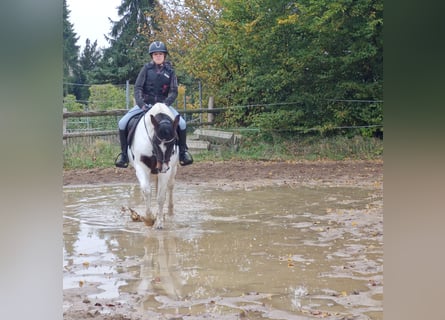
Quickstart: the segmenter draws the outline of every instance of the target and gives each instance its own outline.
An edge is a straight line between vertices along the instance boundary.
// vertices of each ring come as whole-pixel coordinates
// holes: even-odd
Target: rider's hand
[[[145,104],[140,108],[144,111],[148,111],[151,107],[152,106],[148,104]]]

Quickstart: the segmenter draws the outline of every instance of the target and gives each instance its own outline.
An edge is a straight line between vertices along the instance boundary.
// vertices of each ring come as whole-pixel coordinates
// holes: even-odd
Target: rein
[[[152,145],[153,149],[153,154],[156,158],[158,163],[162,170],[162,164],[168,163],[170,156],[175,152],[174,148],[170,144],[174,143],[177,138],[176,133],[172,138],[168,140],[160,138],[157,133],[154,127],[154,133],[152,137],[150,135],[148,130],[146,121],[145,116],[147,113],[144,116],[144,124],[146,133],[148,138]],[[167,124],[171,125],[173,123],[167,119],[163,119],[159,121],[159,125],[163,124]],[[166,150],[164,154],[160,148],[160,146],[163,142],[166,147]],[[164,172],[168,171],[169,167],[165,171],[159,171]],[[167,153],[170,155],[167,157]],[[165,159],[168,158],[168,160]]]

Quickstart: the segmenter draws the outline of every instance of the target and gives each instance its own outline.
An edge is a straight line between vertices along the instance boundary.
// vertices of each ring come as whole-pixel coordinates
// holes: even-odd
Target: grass
[[[102,168],[114,166],[115,159],[120,152],[120,147],[104,140],[97,139],[92,145],[78,144],[72,143],[64,147],[64,169],[94,168]]]
[[[383,155],[383,140],[376,138],[366,138],[359,136],[351,138],[340,136],[325,138],[312,138],[308,137],[289,140],[274,139],[272,142],[259,141],[247,138],[240,145],[238,150],[233,150],[233,148],[221,148],[215,151],[209,151],[198,154],[193,157],[198,161],[211,160],[215,161],[220,160],[230,160],[234,159],[241,160],[308,160],[312,161],[319,160],[345,160],[349,159],[364,160],[380,159]]]
[[[345,160],[349,159],[364,160],[381,159],[383,155],[383,140],[376,138],[357,136],[349,138],[343,136],[325,137],[302,137],[287,139],[274,137],[271,141],[265,141],[252,136],[243,138],[238,148],[228,147],[223,147],[213,150],[194,154],[194,161],[249,160],[309,160],[313,161],[320,160]],[[119,145],[98,139],[92,145],[70,144],[64,147],[64,169],[97,168],[114,167],[114,160],[120,152]]]

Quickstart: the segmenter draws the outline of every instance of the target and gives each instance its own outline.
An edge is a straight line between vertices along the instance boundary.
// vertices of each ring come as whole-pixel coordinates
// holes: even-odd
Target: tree
[[[209,64],[205,63],[202,69],[200,66],[200,53],[198,49],[211,45],[215,35],[215,24],[221,11],[220,0],[204,0],[200,1],[192,0],[171,0],[162,2],[162,6],[157,6],[154,13],[158,19],[159,27],[162,31],[163,40],[168,46],[170,58],[174,63],[179,83],[186,87],[186,94],[190,99],[187,100],[192,103],[198,100],[198,87],[200,82],[209,95],[213,94],[213,85],[218,82],[216,78],[218,78],[211,70],[207,68]],[[216,76],[212,81],[212,76]]]
[[[97,70],[100,61],[102,57],[101,51],[97,49],[97,39],[92,45],[89,39],[86,39],[85,46],[80,58],[80,66],[83,71],[85,75],[85,83],[91,84],[95,82],[95,78],[94,75]]]
[[[146,61],[148,53],[148,47],[158,30],[155,17],[153,15],[154,9],[158,2],[154,0],[122,0],[121,4],[118,8],[118,15],[121,19],[117,21],[110,20],[112,27],[111,31],[107,39],[110,43],[110,47],[104,50],[98,71],[95,76],[97,81],[121,84],[128,80],[134,82],[142,66]]]
[[[382,104],[362,104],[343,102],[347,100],[381,100],[383,79],[382,54],[383,0],[340,0],[336,1],[320,0],[291,1],[287,0],[248,0],[244,1],[220,0],[217,11],[210,5],[213,1],[200,1],[184,1],[185,9],[176,11],[176,15],[182,15],[186,22],[178,24],[178,19],[173,22],[181,28],[177,33],[191,43],[183,45],[184,55],[181,66],[209,87],[218,105],[275,104],[280,103],[284,115],[288,110],[297,112],[298,117],[286,117],[293,122],[286,127],[328,127],[382,123]],[[256,122],[254,113],[248,110],[238,114],[231,114],[244,125]],[[203,12],[210,18],[208,22]]]
[[[70,12],[67,6],[66,0],[63,0],[63,67],[63,80],[64,84],[76,82],[76,78],[79,71],[78,58],[79,48],[76,44],[79,39],[74,31],[73,26],[69,20],[69,16]],[[64,90],[64,97],[69,93],[75,93],[74,87],[65,85]]]
[[[383,2],[379,0],[363,0],[353,1],[345,0],[333,2],[321,1],[307,1],[300,6],[301,10],[300,21],[304,37],[309,40],[305,49],[301,51],[301,60],[305,69],[298,72],[298,82],[304,92],[322,103],[317,104],[323,108],[307,113],[327,127],[374,124],[382,124],[382,104],[373,104],[353,103],[343,100],[383,100]],[[329,103],[325,100],[334,100]]]
[[[97,67],[99,62],[101,58],[101,54],[99,50],[97,50],[97,40],[91,45],[91,41],[87,38],[85,42],[85,46],[83,51],[78,61],[78,68],[75,70],[73,80],[76,84],[73,89],[73,93],[74,92],[78,100],[84,102],[88,101],[90,95],[89,86],[94,82],[95,74],[97,71]]]

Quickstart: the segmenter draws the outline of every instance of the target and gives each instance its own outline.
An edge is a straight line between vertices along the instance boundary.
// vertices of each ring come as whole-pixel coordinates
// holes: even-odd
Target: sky
[[[68,11],[70,11],[69,20],[73,25],[74,31],[79,39],[76,44],[81,47],[80,51],[84,48],[86,39],[89,38],[92,44],[97,39],[97,48],[104,48],[109,46],[103,34],[108,34],[111,29],[111,24],[109,21],[108,17],[115,21],[118,19],[117,11],[117,7],[121,4],[121,0],[67,0]]]

